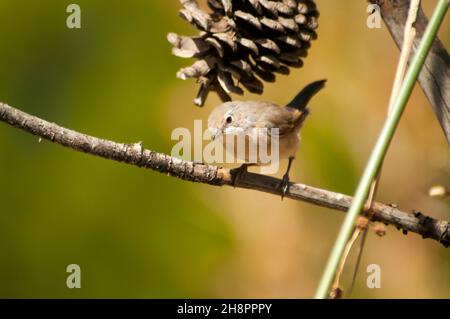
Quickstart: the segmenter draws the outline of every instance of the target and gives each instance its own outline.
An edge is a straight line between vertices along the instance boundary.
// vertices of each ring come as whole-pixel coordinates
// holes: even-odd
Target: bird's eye
[[[232,123],[233,119],[231,116],[228,116],[226,119],[226,123],[228,124]]]

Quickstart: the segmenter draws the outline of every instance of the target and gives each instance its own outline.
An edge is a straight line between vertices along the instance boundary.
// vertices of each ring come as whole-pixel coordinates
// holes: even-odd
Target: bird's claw
[[[281,191],[281,199],[283,200],[285,196],[289,191],[290,183],[289,176],[286,174],[285,174],[282,179],[278,187]]]

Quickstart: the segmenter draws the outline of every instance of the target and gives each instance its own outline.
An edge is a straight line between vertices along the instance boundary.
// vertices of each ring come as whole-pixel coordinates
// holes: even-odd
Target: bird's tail
[[[289,107],[294,108],[307,114],[308,110],[307,111],[307,106],[312,97],[320,91],[324,87],[327,80],[320,80],[312,83],[308,85],[300,91],[294,99],[288,104],[286,105]]]

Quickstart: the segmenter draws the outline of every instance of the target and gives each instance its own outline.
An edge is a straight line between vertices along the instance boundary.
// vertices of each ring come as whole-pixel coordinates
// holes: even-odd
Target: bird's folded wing
[[[258,123],[264,123],[268,129],[268,134],[272,135],[277,133],[271,129],[278,128],[278,135],[281,136],[291,133],[299,127],[302,112],[295,109],[276,106],[270,108],[266,108],[265,112],[261,113]]]

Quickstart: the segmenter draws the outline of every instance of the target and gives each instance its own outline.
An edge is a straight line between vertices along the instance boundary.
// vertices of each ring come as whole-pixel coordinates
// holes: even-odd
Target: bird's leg
[[[229,170],[232,176],[232,185],[235,186],[240,178],[247,173],[247,168],[250,166],[252,166],[252,164],[243,164],[239,167],[234,169]]]
[[[279,184],[279,188],[280,188],[282,192],[281,196],[282,200],[288,191],[290,185],[289,174],[292,164],[294,157],[289,157],[289,160],[287,170],[285,174],[283,176],[281,183]]]

